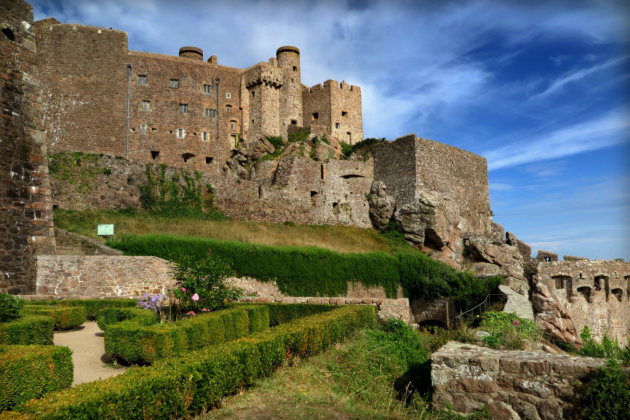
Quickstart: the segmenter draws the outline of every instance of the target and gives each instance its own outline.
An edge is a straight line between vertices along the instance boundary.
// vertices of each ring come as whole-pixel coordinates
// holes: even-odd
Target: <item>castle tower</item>
[[[298,48],[291,46],[284,46],[277,49],[276,56],[278,65],[282,72],[283,76],[283,85],[280,90],[280,101],[279,105],[280,117],[280,132],[282,136],[286,136],[289,125],[303,126],[302,90],[300,60],[300,52]]]

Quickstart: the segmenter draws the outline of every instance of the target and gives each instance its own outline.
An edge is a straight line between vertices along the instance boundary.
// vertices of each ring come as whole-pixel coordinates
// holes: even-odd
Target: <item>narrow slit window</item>
[[[209,132],[202,132],[202,141],[208,141],[209,138],[208,133]]]
[[[180,83],[179,79],[170,79],[169,83],[169,87],[174,89],[179,88]]]
[[[231,93],[229,92],[226,93],[226,98],[229,99],[233,98],[232,97]]]
[[[181,139],[185,138],[185,134],[186,134],[184,129],[182,128],[178,128],[176,131],[176,136]]]
[[[336,129],[340,128],[340,123],[335,123],[335,128],[338,128]]]

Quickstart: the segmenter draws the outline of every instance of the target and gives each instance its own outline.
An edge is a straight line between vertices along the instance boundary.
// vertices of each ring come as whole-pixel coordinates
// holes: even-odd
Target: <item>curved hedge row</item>
[[[376,320],[375,306],[345,306],[323,313],[309,316],[242,339],[192,352],[183,357],[167,359],[157,362],[152,366],[134,368],[122,375],[105,380],[85,384],[63,391],[51,393],[38,400],[32,400],[17,409],[21,412],[31,414],[33,418],[96,418],[103,419],[126,418],[143,418],[166,419],[189,416],[217,405],[225,395],[233,393],[257,379],[270,374],[290,355],[304,356],[317,353],[333,343],[341,340],[359,329],[371,326]]]
[[[54,323],[52,316],[36,315],[27,315],[14,321],[4,323],[0,323],[0,344],[23,345],[33,344],[48,345],[53,345]]]
[[[2,392],[0,392],[0,411],[10,409],[33,398],[40,398],[47,392],[65,389],[71,386],[73,379],[73,373],[72,352],[67,347],[34,345],[0,345],[0,384],[2,384]]]
[[[52,306],[36,305],[27,305],[21,310],[25,314],[50,316],[53,320],[55,330],[64,330],[76,328],[86,321],[86,308],[79,306],[60,306],[56,307]]]
[[[471,272],[460,272],[419,252],[392,255],[380,252],[368,253],[343,254],[315,247],[277,247],[218,240],[205,238],[164,235],[128,235],[107,243],[108,245],[124,251],[126,255],[152,255],[174,261],[183,256],[198,258],[218,257],[228,262],[237,275],[253,277],[263,281],[275,281],[282,292],[291,296],[338,296],[347,294],[348,282],[359,282],[368,287],[378,286],[384,288],[388,297],[395,297],[400,285],[407,297],[428,299],[439,297],[454,296],[458,297],[457,305],[466,306],[476,303],[501,283],[501,277],[477,278]]]

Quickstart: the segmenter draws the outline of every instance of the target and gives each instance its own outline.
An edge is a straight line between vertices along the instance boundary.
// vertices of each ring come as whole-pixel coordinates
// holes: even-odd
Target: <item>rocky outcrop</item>
[[[369,196],[368,194],[369,213],[370,219],[373,225],[377,230],[384,231],[387,227],[395,211],[395,198],[386,192],[387,188],[385,184],[381,181],[373,181],[371,188]]]
[[[443,238],[437,233],[436,218],[436,206],[424,196],[420,195],[416,201],[402,206],[396,209],[393,216],[393,220],[401,226],[406,239],[414,244],[424,245],[428,235],[430,241],[435,242],[435,247],[439,249],[445,244]]]
[[[558,297],[551,293],[545,284],[537,283],[534,287],[532,294],[532,303],[535,314],[535,320],[554,340],[568,343],[576,347],[581,346],[582,342],[573,321]]]
[[[274,153],[276,149],[269,141],[263,138],[261,138],[252,145],[252,150],[251,157],[253,160],[257,160],[261,159],[264,155]]]

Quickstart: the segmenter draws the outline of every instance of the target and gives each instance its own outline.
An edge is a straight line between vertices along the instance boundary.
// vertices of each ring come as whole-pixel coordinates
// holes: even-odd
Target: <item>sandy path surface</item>
[[[114,367],[106,364],[106,358],[104,350],[104,339],[101,331],[98,327],[96,322],[90,321],[82,324],[82,328],[78,330],[66,332],[55,332],[54,337],[54,344],[69,347],[73,353],[72,357],[74,365],[74,377],[73,386],[83,383],[93,381],[99,379],[104,379],[124,373],[128,368],[118,366]]]

